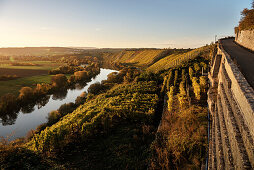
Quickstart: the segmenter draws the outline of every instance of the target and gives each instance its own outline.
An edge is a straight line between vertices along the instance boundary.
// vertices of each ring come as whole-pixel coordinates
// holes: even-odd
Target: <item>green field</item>
[[[1,96],[7,93],[12,93],[16,95],[18,95],[21,88],[25,86],[34,87],[36,84],[41,83],[50,83],[51,81],[51,76],[53,75],[40,75],[38,76],[34,76],[21,78],[14,80],[4,81],[0,81],[0,96]],[[65,75],[68,77],[71,75]]]
[[[9,60],[4,60],[6,61],[0,61],[0,68],[4,68],[17,69],[27,69],[44,70],[50,70],[58,67],[62,65],[62,63],[58,64],[60,63],[53,63],[50,61],[17,61],[15,62],[26,63],[30,63],[39,64],[39,66],[13,66],[11,65]]]

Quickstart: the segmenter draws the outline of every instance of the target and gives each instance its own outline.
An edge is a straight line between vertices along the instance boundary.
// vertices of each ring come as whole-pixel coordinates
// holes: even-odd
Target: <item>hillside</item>
[[[139,67],[154,63],[148,70],[127,66],[118,72],[110,74],[107,80],[93,85],[88,90],[88,94],[84,101],[73,112],[66,108],[66,113],[61,116],[58,111],[51,112],[48,119],[55,123],[40,125],[25,138],[16,140],[12,145],[0,144],[0,152],[3,156],[0,160],[3,168],[19,167],[21,169],[27,166],[39,169],[47,167],[65,169],[160,169],[164,167],[179,168],[198,168],[204,163],[207,145],[206,141],[206,122],[207,108],[206,100],[207,78],[202,75],[202,70],[207,71],[208,58],[212,45],[193,50],[184,54],[176,54],[184,50],[130,50],[108,55],[111,61],[124,61],[130,64],[135,61]],[[177,65],[171,67],[170,63],[177,59]],[[12,160],[19,160],[11,165]],[[149,72],[154,68],[154,72]],[[181,135],[176,135],[184,131]],[[34,163],[34,159],[39,160]]]
[[[182,54],[173,54],[169,55],[154,63],[149,67],[147,69],[148,71],[157,72],[161,70],[167,70],[167,69],[183,64],[181,63],[190,60],[188,59],[193,59],[197,57],[202,55],[204,57],[210,54],[209,53],[210,46],[206,46],[204,47],[203,47],[196,49],[190,51]]]
[[[140,49],[136,50],[124,50],[120,52],[116,53],[104,53],[104,55],[103,57],[105,61],[117,62],[130,65],[141,67],[145,67],[145,68],[151,65],[170,54],[182,53],[190,50],[186,49],[143,49]]]

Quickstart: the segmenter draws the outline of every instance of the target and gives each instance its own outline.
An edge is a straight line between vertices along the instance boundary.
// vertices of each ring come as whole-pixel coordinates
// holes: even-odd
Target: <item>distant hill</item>
[[[0,55],[5,56],[22,56],[27,55],[40,56],[53,55],[66,54],[70,54],[79,52],[83,49],[79,49],[64,47],[21,47],[19,48],[15,47],[11,47],[9,48],[0,48]]]

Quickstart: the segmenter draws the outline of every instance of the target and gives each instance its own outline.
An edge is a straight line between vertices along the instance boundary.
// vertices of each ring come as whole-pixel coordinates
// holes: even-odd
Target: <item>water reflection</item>
[[[1,122],[3,126],[10,125],[16,124],[15,123],[15,122],[17,118],[19,111],[17,110],[12,112],[5,114],[7,113],[0,114],[0,124]]]
[[[67,89],[63,89],[55,92],[54,93],[52,97],[53,100],[62,100],[66,98],[67,93]]]
[[[107,75],[115,71],[116,70],[105,69],[101,69],[100,73],[93,79],[89,82],[80,84],[73,85],[73,87],[69,89],[62,90],[57,92],[52,95],[48,95],[40,98],[40,99],[33,102],[27,105],[12,112],[8,113],[0,113],[0,136],[7,136],[13,132],[15,132],[10,139],[11,140],[21,137],[25,136],[28,131],[35,128],[39,125],[46,122],[47,120],[48,113],[59,108],[62,104],[66,103],[75,102],[75,99],[81,94],[86,91],[90,85],[96,82],[100,82],[103,80],[107,79]]]
[[[27,114],[32,112],[36,109],[34,107],[36,103],[35,102],[31,102],[33,103],[30,103],[22,107],[21,108],[21,112],[22,110],[23,114]]]
[[[37,109],[39,109],[46,105],[49,101],[50,97],[50,95],[47,95],[41,98],[41,99],[36,101]]]

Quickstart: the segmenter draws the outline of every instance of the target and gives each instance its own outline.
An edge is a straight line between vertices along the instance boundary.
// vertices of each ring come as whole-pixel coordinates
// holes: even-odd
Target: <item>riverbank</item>
[[[76,86],[75,89],[69,89],[64,92],[60,92],[62,93],[49,95],[46,99],[40,103],[36,103],[35,106],[29,107],[28,105],[28,112],[24,109],[18,112],[18,113],[9,114],[7,120],[3,121],[2,117],[1,119],[0,130],[0,136],[5,136],[11,135],[9,139],[10,140],[25,136],[29,130],[36,128],[39,125],[43,123],[47,122],[47,117],[49,112],[55,110],[57,110],[62,104],[66,103],[75,102],[75,100],[82,92],[87,91],[91,84],[93,84],[97,82],[100,82],[107,79],[107,75],[115,71],[116,70],[104,69],[101,68],[99,74],[84,86]],[[46,103],[47,104],[42,104],[42,103]]]

